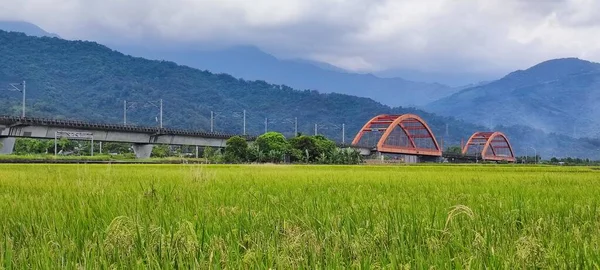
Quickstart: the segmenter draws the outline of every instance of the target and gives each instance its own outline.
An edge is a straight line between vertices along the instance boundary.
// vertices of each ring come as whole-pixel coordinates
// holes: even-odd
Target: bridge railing
[[[36,125],[71,128],[104,130],[109,131],[124,131],[146,133],[150,133],[158,135],[178,135],[199,136],[211,138],[219,138],[226,139],[239,135],[232,134],[192,130],[152,127],[131,125],[96,123],[77,120],[65,120],[41,118],[7,116],[0,116],[0,124],[9,125]],[[245,135],[244,137],[250,141],[256,137]]]

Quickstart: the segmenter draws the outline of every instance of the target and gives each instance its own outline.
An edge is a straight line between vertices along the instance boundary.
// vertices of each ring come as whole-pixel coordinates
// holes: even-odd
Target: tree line
[[[288,139],[282,134],[277,132],[268,132],[258,137],[254,143],[248,143],[244,137],[236,136],[228,139],[224,153],[223,158],[226,163],[281,163],[285,162],[298,163],[337,164],[357,164],[362,162],[362,157],[357,150],[348,148],[338,148],[335,142],[321,135],[311,136],[301,135]]]
[[[228,138],[225,149],[217,149],[205,146],[196,153],[196,146],[183,146],[155,145],[152,152],[152,158],[183,157],[193,158],[197,156],[203,158],[209,163],[302,163],[325,164],[358,164],[362,162],[362,157],[357,150],[349,148],[338,148],[335,142],[321,135],[311,136],[299,134],[295,137],[287,139],[282,133],[274,132],[269,132],[260,136],[253,142],[248,142],[246,138],[239,136]],[[13,152],[18,155],[45,154],[54,154],[55,140],[24,138],[18,138]],[[90,141],[78,141],[62,138],[57,141],[56,147],[59,155],[90,156],[92,148]],[[117,143],[103,142],[100,148],[100,142],[94,142],[94,155],[117,155],[122,158],[136,158],[129,143]]]

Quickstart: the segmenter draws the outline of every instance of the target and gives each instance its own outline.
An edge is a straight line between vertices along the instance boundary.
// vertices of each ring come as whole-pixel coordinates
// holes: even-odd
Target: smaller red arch
[[[480,156],[482,160],[515,162],[516,160],[512,147],[507,136],[500,132],[476,132],[468,140],[462,151],[463,155],[475,155]]]

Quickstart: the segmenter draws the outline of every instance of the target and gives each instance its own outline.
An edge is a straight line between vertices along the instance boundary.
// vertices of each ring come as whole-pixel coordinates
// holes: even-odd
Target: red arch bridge
[[[460,153],[444,153],[431,129],[423,119],[417,115],[412,114],[394,115],[383,114],[375,117],[368,121],[357,134],[352,143],[353,146],[371,148],[382,157],[387,156],[391,158],[403,160],[407,162],[438,161],[444,157],[456,161],[504,161],[511,162],[515,161],[514,153],[507,137],[499,132],[476,132],[469,140]]]

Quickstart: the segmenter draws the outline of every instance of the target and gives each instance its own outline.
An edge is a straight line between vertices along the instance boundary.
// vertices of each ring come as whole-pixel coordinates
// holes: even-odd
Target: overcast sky
[[[145,41],[196,44],[244,44],[255,45],[280,57],[300,57],[323,61],[351,70],[374,71],[397,67],[425,70],[446,70],[488,72],[501,72],[524,68],[544,60],[561,57],[577,57],[600,62],[600,0],[0,0],[0,19],[28,21],[68,39],[84,39],[114,44]]]

